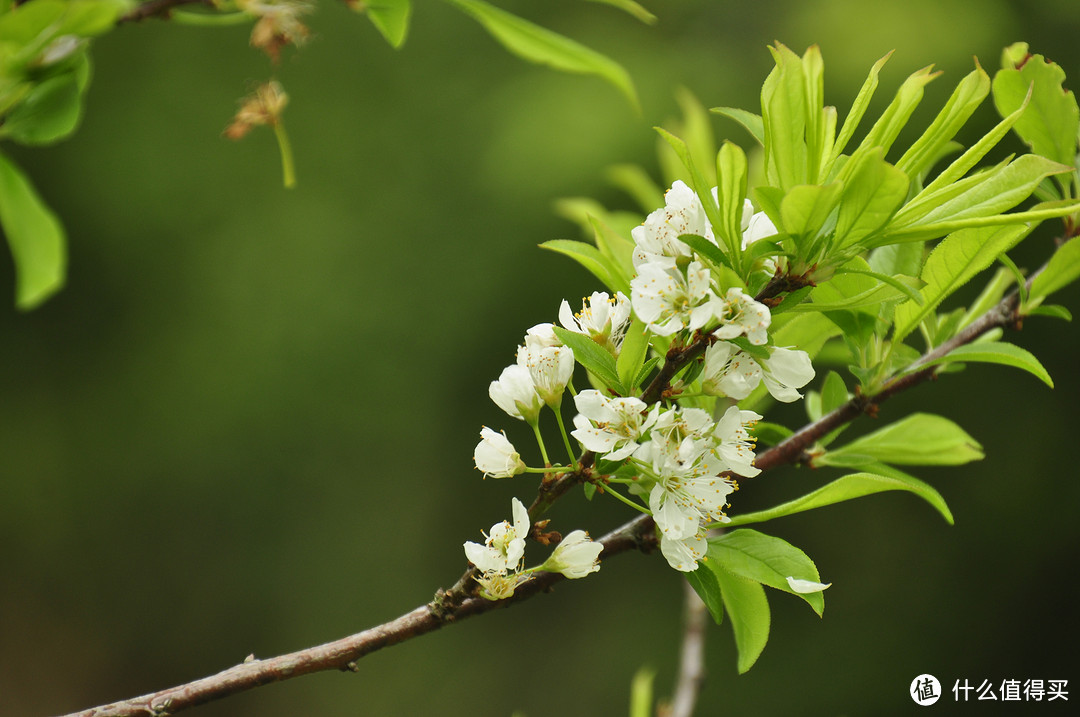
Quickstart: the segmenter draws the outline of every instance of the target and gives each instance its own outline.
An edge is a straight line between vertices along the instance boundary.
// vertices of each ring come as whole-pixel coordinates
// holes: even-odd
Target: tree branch
[[[692,717],[705,677],[705,634],[707,626],[707,607],[689,583],[684,582],[685,595],[683,640],[680,655],[677,682],[671,702],[657,711],[660,717]]]
[[[273,682],[281,681],[313,672],[332,670],[356,670],[356,660],[377,650],[441,628],[445,624],[506,607],[551,589],[565,579],[558,573],[541,573],[520,585],[511,598],[494,602],[465,594],[472,570],[466,572],[451,591],[439,591],[432,603],[417,608],[392,621],[336,641],[265,660],[251,659],[217,674],[176,687],[71,714],[63,717],[159,717]],[[939,367],[924,365],[994,329],[1019,325],[1019,299],[1015,291],[947,342],[930,351],[911,364],[906,373],[887,382],[881,391],[871,396],[857,396],[756,457],[755,465],[764,471],[781,465],[803,462],[807,450],[824,435],[865,413],[874,413],[877,406],[894,395],[934,377]],[[657,544],[653,517],[642,514],[599,539],[605,547],[600,557],[606,560],[630,550],[652,551]],[[701,337],[667,363],[687,362],[706,348],[708,337]],[[569,474],[552,482],[555,487],[566,481],[561,493],[570,488]],[[677,372],[671,371],[667,381]]]

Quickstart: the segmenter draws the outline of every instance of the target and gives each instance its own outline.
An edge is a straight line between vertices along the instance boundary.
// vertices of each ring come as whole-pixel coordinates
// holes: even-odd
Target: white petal
[[[832,582],[827,584],[801,579],[797,579],[789,575],[786,579],[793,592],[801,594],[805,594],[819,592],[831,586]]]

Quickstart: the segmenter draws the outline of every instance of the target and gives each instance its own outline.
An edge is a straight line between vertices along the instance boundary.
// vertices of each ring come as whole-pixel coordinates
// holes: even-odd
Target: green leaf
[[[572,258],[588,270],[595,276],[611,291],[621,291],[618,275],[610,260],[601,253],[595,246],[582,242],[570,240],[550,240],[539,245],[542,248],[560,253]]]
[[[75,130],[81,117],[82,105],[82,95],[78,73],[74,70],[50,78],[34,86],[6,117],[0,127],[0,134],[22,144],[31,145],[51,144],[68,136]]]
[[[712,185],[701,173],[686,142],[661,127],[653,127],[656,132],[670,145],[690,175],[692,187],[700,200],[711,225],[716,227],[721,224],[717,202],[713,198],[711,193]]]
[[[911,492],[924,499],[940,513],[950,525],[954,523],[953,517],[941,495],[930,485],[896,470],[894,476],[867,472],[849,474],[801,497],[766,510],[733,516],[726,526],[731,527],[762,522],[885,491],[900,490]]]
[[[840,375],[834,371],[829,371],[823,383],[821,395],[821,411],[822,415],[829,413],[848,401],[848,393],[844,381]]]
[[[883,276],[869,270],[865,261],[860,257],[856,257],[847,263],[828,281],[817,286],[811,293],[812,302],[802,304],[792,310],[799,311],[828,311],[872,308],[872,313],[876,316],[880,305],[885,302],[894,302],[905,300],[917,291],[921,281],[914,278],[901,275],[889,277],[887,282]]]
[[[412,8],[410,0],[367,0],[366,2],[349,5],[357,11],[365,13],[369,19],[390,45],[396,49],[403,45],[407,36]]]
[[[632,384],[635,387],[640,386],[650,374],[663,359],[659,355],[646,361],[639,371]]]
[[[760,145],[764,146],[764,128],[763,121],[761,116],[742,109],[729,107],[717,107],[710,110],[715,113],[733,120],[743,126]]]
[[[781,539],[750,529],[739,529],[708,540],[707,562],[714,561],[725,570],[737,577],[760,583],[776,589],[796,595],[806,601],[819,616],[823,614],[824,606],[823,592],[805,593],[796,593],[787,582],[787,577],[820,582],[820,576],[814,562],[801,550]]]
[[[56,216],[43,202],[21,170],[7,157],[0,153],[0,223],[7,238],[16,267],[16,306],[23,310],[33,309],[60,288],[64,283],[66,267],[66,240],[63,228]]]
[[[915,143],[903,154],[896,164],[896,168],[910,177],[916,177],[925,172],[962,127],[990,91],[990,79],[982,69],[976,65],[976,69],[963,79],[956,88],[950,98],[934,120]]]
[[[901,465],[961,465],[984,457],[982,447],[958,425],[943,417],[931,414],[915,413],[858,439],[815,460],[816,464],[829,465],[830,458],[848,455],[869,456],[878,462]]]
[[[745,154],[739,146],[725,141],[718,153],[716,163],[720,224],[712,226],[726,246],[728,256],[739,259],[742,248],[742,231],[741,224],[747,190],[748,161]]]
[[[1055,387],[1051,377],[1035,356],[1023,348],[1004,342],[986,341],[977,343],[962,345],[940,358],[924,363],[921,367],[936,365],[943,365],[959,362],[971,362],[992,363],[1015,367],[1027,371],[1038,378],[1051,388]]]
[[[664,192],[641,166],[634,164],[622,164],[609,167],[606,171],[606,176],[610,182],[630,195],[644,212],[648,213],[659,207],[665,206]]]
[[[840,202],[844,186],[838,182],[827,185],[798,185],[789,190],[781,203],[781,224],[777,228],[794,237],[801,256],[806,257],[810,252],[810,243],[818,234]]]
[[[1064,164],[1073,164],[1077,151],[1077,136],[1080,131],[1080,112],[1075,95],[1064,88],[1065,74],[1063,68],[1039,55],[1026,56],[1019,70],[1011,61],[993,79],[993,95],[995,106],[1002,115],[1007,115],[1023,105],[1030,88],[1031,96],[1027,109],[1016,123],[1014,129],[1033,152]]]
[[[616,291],[620,291],[626,295],[630,295],[630,275],[634,273],[632,258],[634,244],[614,231],[610,227],[597,217],[589,217],[589,222],[593,229],[593,238],[599,251],[606,261],[605,266],[610,275]]]
[[[631,702],[629,717],[650,717],[653,713],[654,695],[654,689],[653,685],[656,671],[649,667],[643,667],[634,674],[631,685]],[[518,717],[516,712],[513,717]]]
[[[693,250],[700,257],[705,259],[715,269],[722,267],[729,267],[732,265],[722,249],[704,237],[693,235],[680,235],[679,239]]]
[[[646,359],[649,346],[649,340],[650,334],[645,325],[641,320],[635,317],[626,331],[616,362],[617,375],[622,384],[632,392],[638,387],[635,381]]]
[[[886,154],[898,135],[923,97],[925,85],[941,74],[932,72],[929,66],[910,75],[902,84],[893,100],[872,127],[860,144],[859,148],[881,147]]]
[[[884,232],[884,237],[874,245],[930,238],[967,226],[986,225],[972,219],[987,219],[996,224],[1019,223],[1028,219],[1021,214],[1011,215],[1002,214],[1027,198],[1046,177],[1073,169],[1036,155],[1023,155],[1016,160],[970,177],[933,192],[923,191],[898,211]],[[1074,205],[1062,205],[1062,214],[1072,211]]]
[[[924,301],[921,306],[912,301],[896,307],[894,341],[900,342],[945,299],[977,274],[993,264],[999,256],[1012,248],[1032,229],[1027,226],[1007,226],[965,229],[951,234],[941,241],[928,257],[920,277],[927,284],[921,291]]]
[[[588,0],[590,1],[610,5],[624,11],[642,22],[651,25],[656,23],[657,17],[641,5],[633,0]]]
[[[716,573],[707,566],[707,562],[698,564],[698,569],[684,574],[688,582],[705,604],[717,625],[723,624],[723,601],[719,583],[716,577]]]
[[[1072,322],[1072,314],[1066,307],[1058,305],[1042,305],[1028,311],[1028,316],[1044,316],[1061,319]]]
[[[768,640],[771,618],[767,598],[761,584],[737,577],[720,568],[712,570],[719,586],[725,610],[732,625],[738,654],[737,665],[739,674],[747,672],[759,658]]]
[[[834,243],[837,249],[853,245],[884,227],[906,199],[910,183],[907,175],[885,161],[880,147],[860,152],[847,163],[840,175],[844,183],[837,218]]]
[[[839,157],[857,128],[863,117],[873,95],[879,83],[878,76],[881,69],[891,56],[891,51],[873,65],[856,98],[843,124],[832,151],[832,161]]]
[[[1055,292],[1080,278],[1080,237],[1074,237],[1059,247],[1052,256],[1045,269],[1034,278],[1029,295],[1034,299],[1040,299]]]
[[[636,110],[640,107],[635,88],[626,70],[609,58],[574,41],[480,0],[446,0],[473,17],[499,42],[510,52],[530,62],[548,66],[561,71],[593,75],[602,78],[621,91]]]
[[[625,396],[626,392],[619,378],[614,358],[610,353],[588,337],[555,325],[554,331],[562,343],[571,348],[577,361],[596,377],[621,395]]]
[[[910,276],[899,275],[891,276],[870,270],[850,268],[842,268],[837,270],[837,274],[859,274],[870,277],[897,290],[918,304],[923,303],[923,298],[919,291],[924,285],[922,281]]]
[[[776,65],[763,84],[761,98],[764,135],[764,162],[767,184],[786,192],[799,185],[807,184],[807,145],[808,123],[807,116],[808,104],[806,80],[802,59],[782,44],[777,43],[776,47],[769,47]]]

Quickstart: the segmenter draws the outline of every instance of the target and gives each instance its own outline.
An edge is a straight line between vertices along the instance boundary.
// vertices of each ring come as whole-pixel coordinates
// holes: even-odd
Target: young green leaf
[[[742,217],[744,210],[744,199],[747,193],[747,179],[748,165],[746,155],[740,147],[730,142],[725,142],[718,153],[716,163],[720,224],[713,227],[726,247],[728,256],[732,257],[737,267],[742,251]]]
[[[940,513],[950,525],[954,522],[953,517],[941,495],[933,488],[924,482],[896,471],[894,475],[882,475],[877,473],[865,472],[849,474],[801,497],[766,510],[732,516],[726,527],[758,523],[860,497],[886,491],[901,490],[913,493],[924,499]]]
[[[875,63],[871,69],[848,113],[833,147],[830,164],[838,158],[845,148],[861,121],[872,97],[879,83],[878,76],[882,67],[892,55],[891,51]]]
[[[769,47],[776,65],[766,79],[762,88],[762,116],[764,132],[764,162],[767,184],[786,192],[794,187],[807,184],[807,119],[808,105],[806,79],[802,59],[784,45],[777,43],[776,47]]]
[[[657,17],[641,5],[633,0],[590,0],[590,1],[613,6],[631,15],[643,23],[651,25],[657,21]]]
[[[616,364],[617,374],[622,384],[632,392],[637,388],[635,380],[644,364],[648,351],[650,334],[641,320],[635,317],[633,321],[626,331]]]
[[[984,457],[982,447],[958,425],[943,417],[931,414],[915,413],[874,432],[855,440],[816,459],[814,463],[828,465],[830,460],[848,455],[869,456],[878,462],[901,465],[961,465]]]
[[[724,612],[720,586],[715,572],[708,567],[707,563],[699,563],[697,570],[685,573],[687,581],[705,604],[717,625],[722,624]]]
[[[446,0],[473,17],[501,44],[512,53],[530,62],[548,66],[561,71],[594,75],[605,80],[621,91],[635,109],[639,110],[639,103],[633,83],[625,69],[609,58],[574,41],[480,0]]]
[[[764,145],[764,124],[761,116],[743,109],[728,107],[717,107],[710,110],[715,113],[733,120],[743,126],[760,145]]]
[[[1025,58],[1020,67],[1008,60],[1007,50],[1003,69],[996,73],[993,82],[993,95],[995,106],[1002,115],[1010,114],[1023,104],[1030,89],[1031,97],[1028,107],[1013,129],[1034,152],[1064,164],[1073,164],[1077,149],[1077,136],[1080,131],[1080,112],[1075,95],[1064,87],[1065,73],[1063,68],[1039,55],[1027,56],[1025,46]]]
[[[36,307],[63,285],[66,271],[66,240],[63,228],[56,216],[41,199],[29,181],[18,167],[4,155],[0,154],[0,222],[12,253],[16,269],[16,307],[26,310]]]
[[[1033,300],[1039,300],[1055,292],[1080,278],[1080,237],[1074,237],[1059,247],[1052,257],[1043,271],[1035,277],[1032,283],[1030,294]]]
[[[1055,386],[1047,371],[1034,355],[1022,348],[1005,342],[985,341],[957,347],[943,357],[924,363],[921,367],[962,362],[973,362],[992,363],[1015,367],[1027,371],[1038,378],[1051,388]]]
[[[767,598],[761,584],[734,576],[721,568],[712,568],[709,560],[704,564],[711,568],[719,586],[724,607],[732,626],[738,653],[737,664],[739,674],[747,672],[759,658],[768,640],[771,618]]]
[[[906,174],[885,161],[881,148],[874,148],[868,151],[861,151],[847,162],[839,176],[844,182],[836,223],[834,244],[838,249],[853,245],[885,226],[899,208],[907,196],[910,182]]]
[[[606,176],[610,182],[630,195],[641,209],[647,213],[652,211],[658,207],[664,206],[664,191],[640,165],[632,164],[620,164],[609,167],[606,171]]]
[[[610,353],[588,337],[555,325],[554,331],[560,340],[573,351],[576,361],[609,387],[613,389],[621,395],[625,395],[626,391],[619,378],[614,358]]]
[[[902,84],[893,100],[875,123],[859,145],[859,149],[875,147],[880,147],[886,154],[898,135],[923,97],[925,85],[937,77],[940,73],[931,72],[931,67],[926,67],[910,75]]]
[[[990,79],[976,63],[976,69],[963,79],[958,85],[944,107],[926,130],[897,161],[896,168],[910,177],[915,177],[925,172],[945,147],[963,126],[990,91]]]
[[[8,113],[0,127],[0,135],[24,145],[42,145],[54,143],[69,136],[77,127],[82,111],[82,95],[77,72],[73,70],[50,78],[32,87],[23,99]],[[88,63],[84,55],[82,62],[84,66]]]
[[[823,592],[796,593],[787,581],[788,577],[816,582],[821,582],[815,563],[801,550],[779,538],[750,529],[740,529],[709,539],[707,561],[716,561],[719,566],[738,577],[763,584],[776,589],[794,594],[805,600],[818,615],[822,615],[824,608]]]
[[[367,2],[351,5],[357,12],[364,12],[390,45],[396,49],[400,48],[404,43],[407,35],[412,8],[410,0],[368,0]]]
[[[901,341],[946,298],[977,274],[995,262],[999,256],[1010,249],[1031,231],[1031,227],[1023,225],[965,229],[951,234],[941,241],[928,257],[921,276],[926,285],[921,291],[924,301],[921,305],[911,301],[896,307],[894,341]]]
[[[542,248],[551,250],[568,256],[576,261],[588,270],[595,276],[611,291],[623,291],[628,294],[628,284],[625,289],[619,279],[619,275],[611,260],[606,257],[594,245],[572,240],[550,240],[539,245]]]

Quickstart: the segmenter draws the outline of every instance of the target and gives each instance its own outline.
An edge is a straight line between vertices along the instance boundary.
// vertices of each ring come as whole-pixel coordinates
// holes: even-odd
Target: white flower
[[[742,335],[746,335],[750,343],[756,345],[763,345],[768,341],[767,329],[771,322],[771,314],[768,307],[745,294],[740,287],[731,287],[722,299],[716,298],[711,302],[715,316],[720,320],[720,326],[713,334],[720,339],[730,339]]]
[[[485,477],[502,478],[510,477],[524,472],[526,467],[519,454],[504,433],[498,433],[487,427],[482,427],[481,433],[482,439],[474,451],[474,461],[477,468],[483,472]]]
[[[679,539],[671,539],[662,533],[660,537],[660,550],[671,567],[682,572],[691,572],[697,569],[699,561],[704,557],[708,547],[703,529],[688,537]]]
[[[620,461],[630,456],[639,446],[637,440],[656,421],[657,411],[650,411],[644,402],[636,398],[608,398],[597,390],[589,389],[580,392],[574,399],[579,413],[574,419],[575,430],[570,433],[586,448],[612,461]]]
[[[685,538],[697,531],[701,520],[725,522],[726,498],[736,487],[718,474],[723,469],[706,441],[690,438],[683,439],[674,450],[661,446],[656,450],[657,439],[654,434],[654,450],[653,465],[659,477],[649,494],[649,507],[658,526],[668,538],[677,540]]]
[[[525,367],[514,364],[503,370],[498,380],[492,382],[489,387],[489,396],[501,409],[511,416],[526,421],[531,425],[536,423],[539,412],[545,403],[538,393],[529,370]]]
[[[486,599],[493,601],[509,598],[513,595],[517,586],[526,580],[529,576],[517,573],[505,573],[493,572],[483,574],[475,578],[480,587],[479,594]]]
[[[638,269],[638,275],[631,281],[633,309],[637,315],[656,335],[667,336],[685,328],[693,330],[700,328],[710,321],[715,313],[712,304],[716,298],[710,288],[710,273],[697,261],[688,264],[685,277],[677,267],[668,267],[656,262],[642,264]]]
[[[606,292],[594,292],[590,298],[584,299],[581,312],[573,313],[568,302],[564,299],[560,306],[559,316],[560,322],[566,329],[588,336],[617,355],[630,320],[631,306],[630,301],[622,292],[617,292],[616,297],[611,299]]]
[[[832,583],[827,584],[803,579],[797,579],[789,575],[786,579],[793,592],[801,594],[807,594],[822,591],[830,587]]]
[[[676,180],[665,195],[665,206],[650,213],[642,225],[634,228],[630,233],[636,244],[632,262],[637,269],[642,264],[658,261],[666,265],[674,266],[678,257],[688,257],[692,255],[690,248],[677,237],[688,234],[701,236],[715,242],[704,208],[695,192],[681,180]]]
[[[780,402],[792,402],[802,397],[796,389],[804,386],[816,376],[809,355],[803,351],[777,347],[772,349],[770,356],[764,363],[764,374],[763,379],[771,395]]]
[[[467,558],[482,574],[495,573],[504,573],[517,570],[523,558],[525,546],[525,539],[531,529],[531,523],[526,509],[518,499],[514,497],[512,504],[513,525],[506,521],[494,525],[486,536],[486,543],[482,545],[471,541],[463,544]]]
[[[752,465],[755,459],[755,439],[750,436],[747,427],[755,424],[763,417],[752,411],[741,410],[736,406],[731,406],[716,424],[713,434],[716,444],[711,450],[712,455],[718,458],[723,464],[722,471],[729,471],[745,477],[752,477],[760,474],[760,470]]]
[[[530,346],[527,339],[526,344],[518,348],[517,363],[527,369],[534,385],[536,392],[547,405],[556,408],[561,405],[562,395],[572,376],[575,360],[572,350],[564,346],[543,346],[538,342]]]
[[[807,352],[778,347],[770,349],[770,357],[761,362],[742,351],[733,343],[718,341],[706,350],[702,377],[702,391],[711,395],[722,395],[738,400],[745,398],[764,379],[769,392],[777,400],[791,403],[802,396],[796,389],[805,385],[816,375]]]
[[[765,212],[758,212],[751,215],[752,207],[749,200],[745,200],[744,207],[742,231],[742,250],[748,249],[749,245],[759,240],[779,234],[776,228]]]
[[[534,326],[527,330],[524,342],[525,346],[531,348],[542,348],[563,347],[562,343],[554,332],[554,325],[551,323],[542,323]]]
[[[586,532],[582,530],[574,530],[561,541],[552,554],[540,569],[550,572],[558,572],[568,578],[574,579],[583,577],[600,569],[598,557],[604,545],[591,540]]]

